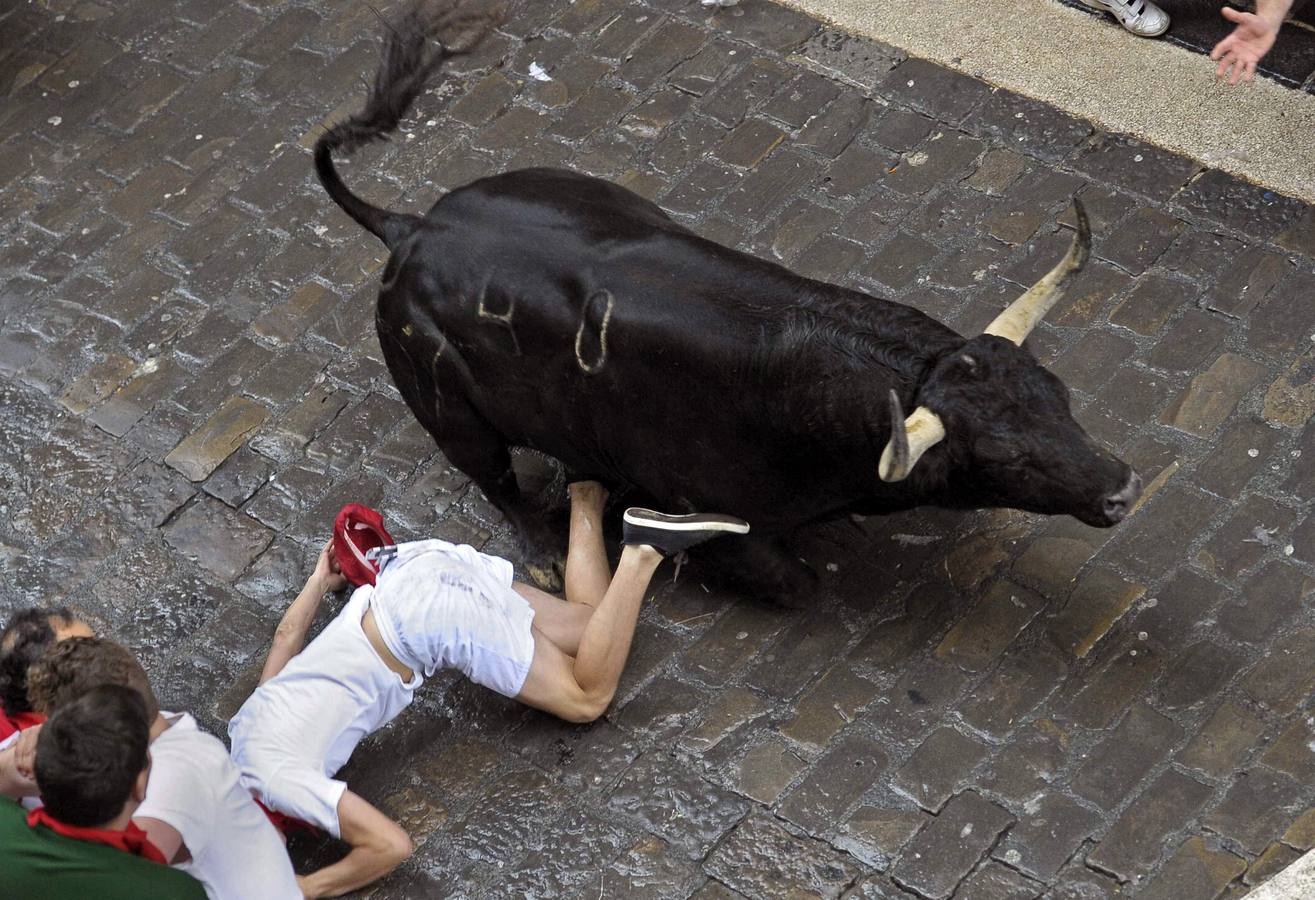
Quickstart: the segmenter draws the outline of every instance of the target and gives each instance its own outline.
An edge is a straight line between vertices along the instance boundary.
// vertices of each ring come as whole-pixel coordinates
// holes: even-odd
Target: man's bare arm
[[[315,568],[302,590],[287,610],[276,628],[272,644],[259,680],[261,684],[278,674],[290,660],[304,648],[306,637],[317,613],[325,593],[339,590],[347,584],[334,559],[331,539],[322,549]]]
[[[341,839],[351,845],[350,853],[337,862],[297,879],[306,898],[336,897],[371,883],[385,875],[410,856],[414,846],[405,831],[380,811],[359,796],[348,790],[343,793],[338,805]]]

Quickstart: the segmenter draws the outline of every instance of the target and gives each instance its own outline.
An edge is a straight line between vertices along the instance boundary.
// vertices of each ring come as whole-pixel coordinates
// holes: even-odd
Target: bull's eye
[[[975,443],[975,453],[982,461],[998,465],[1010,465],[1018,462],[1023,456],[1023,448],[1019,444],[994,438],[982,438]]]
[[[968,369],[971,372],[975,372],[977,368],[977,362],[975,358],[968,354],[961,354],[960,359]]]

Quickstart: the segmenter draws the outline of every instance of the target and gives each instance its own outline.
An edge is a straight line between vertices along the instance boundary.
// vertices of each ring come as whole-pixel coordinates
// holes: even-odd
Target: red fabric
[[[0,709],[0,743],[17,733],[45,722],[46,717],[36,712],[26,712],[10,716]]]
[[[125,831],[117,831],[74,826],[59,821],[47,813],[44,807],[30,811],[26,820],[30,827],[42,825],[64,836],[78,840],[107,845],[160,864],[167,863],[162,852],[151,843],[145,831],[130,821]]]
[[[365,553],[372,548],[392,545],[396,543],[386,530],[380,513],[368,507],[358,504],[346,504],[336,516],[333,533],[335,558],[342,573],[353,586],[374,585],[378,571],[377,566],[365,558]]]
[[[270,821],[280,833],[286,835],[293,830],[303,830],[317,835],[321,831],[313,824],[302,819],[272,810],[259,800],[253,797],[254,802],[265,814]]]

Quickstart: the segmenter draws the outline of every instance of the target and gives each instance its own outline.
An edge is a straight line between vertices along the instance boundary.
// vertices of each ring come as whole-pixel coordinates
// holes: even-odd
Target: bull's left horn
[[[1085,265],[1090,253],[1090,229],[1088,219],[1081,201],[1074,197],[1074,208],[1077,225],[1073,241],[1066,255],[1056,266],[996,317],[982,333],[1003,337],[1020,346],[1032,330],[1061,297],[1069,279]]]
[[[891,436],[880,457],[878,473],[882,481],[895,482],[904,480],[925,452],[944,438],[946,433],[941,418],[925,406],[919,406],[905,419],[902,415],[902,410],[896,391],[890,390]]]

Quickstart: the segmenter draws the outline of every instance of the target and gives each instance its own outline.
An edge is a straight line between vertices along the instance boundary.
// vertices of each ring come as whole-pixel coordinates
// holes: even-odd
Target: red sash
[[[125,831],[117,831],[73,826],[59,821],[47,813],[44,807],[30,811],[27,818],[28,825],[32,827],[42,825],[62,835],[74,839],[94,843],[104,844],[160,864],[167,863],[162,852],[151,843],[145,831],[130,821]]]
[[[36,712],[24,712],[11,716],[0,710],[0,743],[14,734],[43,723],[46,717]]]
[[[313,834],[320,834],[320,829],[314,824],[293,816],[272,810],[257,798],[253,796],[253,800],[279,832],[285,836],[292,830],[303,830]]]

